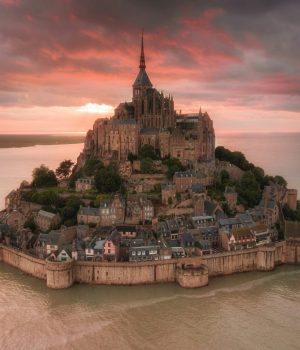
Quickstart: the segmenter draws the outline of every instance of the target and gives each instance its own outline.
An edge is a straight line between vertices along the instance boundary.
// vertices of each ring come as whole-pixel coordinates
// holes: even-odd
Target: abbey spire
[[[143,32],[142,31],[141,46],[140,62],[139,68],[141,69],[145,69],[146,67],[145,61],[144,48],[143,36]]]
[[[134,97],[140,94],[142,88],[151,88],[152,84],[146,72],[145,56],[144,51],[144,45],[143,34],[142,32],[141,43],[141,47],[140,60],[139,69],[140,69],[138,74],[133,85],[133,95]]]

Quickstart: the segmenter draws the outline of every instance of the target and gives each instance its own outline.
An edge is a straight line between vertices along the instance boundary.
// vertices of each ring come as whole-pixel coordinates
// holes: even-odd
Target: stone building
[[[290,209],[295,211],[297,208],[297,190],[295,189],[288,189],[287,192],[287,204]]]
[[[59,214],[56,214],[42,210],[39,210],[39,211],[35,218],[34,217],[34,221],[38,228],[43,231],[46,231],[53,227],[54,227],[60,223],[60,218]]]
[[[172,96],[168,96],[154,88],[152,83],[146,71],[143,37],[142,36],[139,70],[138,74],[132,86],[132,98],[130,102],[123,102],[118,105],[113,116],[108,119],[99,119],[95,121],[93,128],[87,134],[83,151],[78,159],[77,166],[80,168],[88,157],[92,155],[105,162],[111,160],[126,161],[129,154],[136,155],[141,146],[149,144],[159,151],[162,157],[170,155],[179,159],[184,163],[199,161],[209,161],[214,159],[215,137],[213,123],[208,114],[200,112],[195,114],[178,114],[174,108],[174,101]]]
[[[87,177],[85,178],[79,178],[75,183],[75,188],[76,192],[82,192],[87,191],[92,189],[94,185],[94,181],[93,177]]]

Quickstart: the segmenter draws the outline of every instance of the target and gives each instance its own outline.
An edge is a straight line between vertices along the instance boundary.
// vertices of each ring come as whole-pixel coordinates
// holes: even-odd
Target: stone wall
[[[31,256],[9,247],[4,246],[0,246],[0,260],[12,266],[17,268],[23,272],[38,278],[46,280],[46,271],[45,267],[46,261]]]
[[[208,284],[208,278],[213,276],[233,274],[238,272],[255,271],[272,271],[276,265],[284,263],[296,264],[300,262],[300,240],[289,240],[285,242],[280,242],[272,245],[232,252],[227,252],[201,257],[174,259],[164,261],[111,263],[105,262],[81,262],[77,261],[63,262],[46,261],[32,257],[12,248],[0,245],[0,260],[26,273],[47,281],[47,287],[58,289],[70,287],[75,282],[93,284],[130,285],[171,282],[178,282],[182,287],[189,288],[199,287]]]

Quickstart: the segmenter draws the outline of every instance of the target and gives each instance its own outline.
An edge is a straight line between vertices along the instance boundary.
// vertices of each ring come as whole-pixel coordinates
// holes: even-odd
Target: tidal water
[[[273,349],[299,349],[300,339],[300,267],[279,267],[273,272],[260,272],[239,274],[211,279],[209,286],[194,290],[185,290],[174,284],[135,286],[128,287],[77,285],[65,290],[50,290],[45,286],[45,282],[22,274],[15,269],[0,263],[0,348],[8,350],[13,349],[147,349],[228,349],[232,350]]]

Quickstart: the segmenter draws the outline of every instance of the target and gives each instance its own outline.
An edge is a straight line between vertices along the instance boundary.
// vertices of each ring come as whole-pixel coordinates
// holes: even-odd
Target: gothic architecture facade
[[[172,96],[166,96],[154,88],[146,71],[143,37],[142,36],[139,72],[132,86],[133,88],[132,101],[119,104],[115,110],[114,116],[108,119],[99,119],[94,122],[93,130],[89,131],[86,138],[84,151],[81,157],[85,158],[91,155],[103,160],[112,160],[125,161],[130,153],[136,155],[141,147],[146,144],[150,144],[159,151],[162,157],[170,156],[178,158],[184,163],[196,161],[210,161],[214,159],[215,137],[213,123],[208,114],[200,112],[196,114],[177,114],[174,108],[174,101]]]

